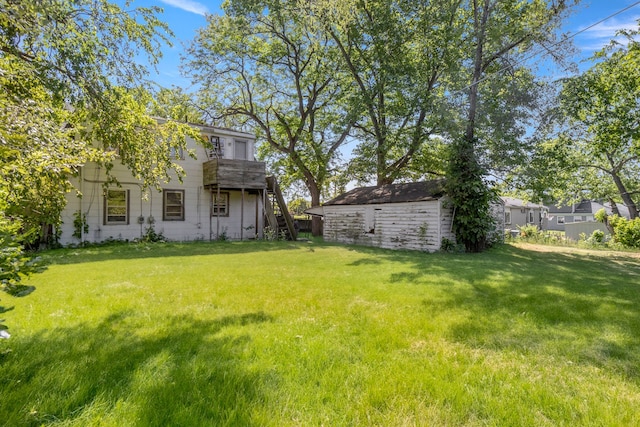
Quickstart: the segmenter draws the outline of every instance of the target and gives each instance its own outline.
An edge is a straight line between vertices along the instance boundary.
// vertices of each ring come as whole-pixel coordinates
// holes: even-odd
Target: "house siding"
[[[60,243],[64,245],[79,243],[80,239],[73,237],[74,229],[74,214],[79,211],[85,213],[89,231],[83,237],[82,241],[99,242],[110,239],[131,240],[142,237],[151,224],[157,233],[162,233],[168,240],[183,241],[216,239],[223,236],[230,239],[253,239],[261,236],[261,231],[264,227],[263,200],[261,190],[242,191],[238,189],[225,189],[221,191],[229,194],[228,216],[211,216],[211,191],[203,186],[203,163],[210,159],[207,150],[189,138],[187,148],[195,152],[195,159],[188,156],[174,161],[187,172],[181,183],[172,172],[170,181],[161,184],[161,191],[152,188],[143,193],[141,186],[132,176],[128,169],[120,164],[115,164],[110,174],[117,179],[121,186],[109,185],[108,189],[119,190],[128,190],[128,224],[106,225],[104,219],[104,191],[107,177],[105,171],[94,164],[88,164],[81,168],[79,175],[71,181],[78,191],[67,194],[67,205],[61,216],[62,223],[59,227]],[[175,190],[184,191],[184,220],[163,220],[163,190]],[[225,156],[232,152],[233,137],[225,137]],[[247,138],[243,138],[251,142],[247,148],[248,155],[253,156],[253,141]]]
[[[442,237],[453,238],[451,231],[451,214],[450,209],[444,207],[441,200],[434,201],[379,204],[355,205],[330,205],[324,207],[324,237],[326,241],[379,247],[390,249],[403,249],[427,251],[435,251],[440,249]]]

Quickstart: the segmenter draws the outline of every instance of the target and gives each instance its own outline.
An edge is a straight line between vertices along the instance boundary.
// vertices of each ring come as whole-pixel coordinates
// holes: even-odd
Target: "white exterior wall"
[[[357,244],[392,249],[405,249],[427,251],[436,251],[440,249],[442,238],[454,239],[451,230],[451,209],[444,206],[442,199],[433,201],[363,205],[331,205],[323,207],[324,217],[324,240],[349,244]]]
[[[229,194],[229,215],[218,217],[210,215],[211,205],[211,192],[203,187],[203,163],[209,159],[206,149],[189,138],[187,148],[195,152],[197,158],[193,159],[184,152],[184,159],[174,160],[186,173],[181,184],[173,173],[171,181],[160,185],[161,189],[174,190],[184,190],[184,220],[163,221],[163,194],[154,188],[148,189],[146,195],[142,194],[141,186],[121,164],[114,165],[111,174],[117,178],[122,187],[111,185],[110,189],[129,190],[128,224],[116,225],[106,225],[104,219],[104,184],[106,180],[105,171],[92,164],[84,165],[80,174],[72,183],[83,197],[79,198],[75,192],[67,194],[67,205],[62,215],[60,243],[64,245],[80,243],[80,239],[73,237],[74,229],[74,213],[80,211],[85,213],[89,229],[88,233],[83,236],[83,241],[98,242],[110,239],[132,240],[141,237],[151,224],[150,217],[156,233],[161,233],[169,240],[184,241],[217,239],[220,232],[230,239],[252,239],[258,236],[259,230],[263,230],[263,202],[262,195],[245,191],[244,198],[240,190],[235,191],[223,190]],[[234,159],[234,140],[247,141],[247,158],[254,160],[254,141],[243,134],[235,134],[230,131],[221,135],[225,143],[224,158]]]

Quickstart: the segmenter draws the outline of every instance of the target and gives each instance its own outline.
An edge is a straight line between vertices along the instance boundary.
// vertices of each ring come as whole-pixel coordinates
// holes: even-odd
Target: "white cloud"
[[[640,16],[634,16],[628,18],[623,21],[619,21],[613,20],[610,22],[604,22],[597,25],[589,29],[585,32],[588,36],[596,38],[614,38],[617,31],[621,30],[630,29],[638,29],[638,20]]]
[[[204,16],[205,14],[209,13],[208,8],[204,5],[200,3],[190,0],[160,0],[161,2],[174,7],[193,13]]]
[[[611,40],[624,41],[624,39],[617,37],[616,33],[621,30],[632,30],[638,28],[638,20],[640,16],[631,16],[622,20],[612,20],[608,22],[603,22],[585,31],[578,36],[580,40],[578,44],[583,51],[593,51],[598,50],[608,44]]]

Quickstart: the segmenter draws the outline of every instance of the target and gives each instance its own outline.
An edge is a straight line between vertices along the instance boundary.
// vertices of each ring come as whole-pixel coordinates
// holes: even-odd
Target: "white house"
[[[67,205],[62,214],[62,223],[59,229],[61,244],[73,244],[81,241],[100,242],[109,239],[131,240],[141,237],[149,227],[171,240],[183,241],[225,238],[234,239],[250,239],[262,237],[265,219],[265,206],[268,202],[264,163],[255,161],[255,136],[247,133],[207,126],[196,126],[213,145],[214,149],[207,149],[189,138],[187,142],[187,148],[195,151],[196,160],[180,152],[174,153],[176,162],[187,172],[181,184],[176,178],[163,184],[160,192],[151,188],[145,198],[140,184],[122,164],[116,164],[110,173],[117,178],[120,186],[112,185],[106,186],[106,172],[93,163],[83,165],[73,183],[83,196],[79,197],[74,193],[67,194]],[[87,219],[88,231],[73,221],[82,215]]]
[[[508,197],[501,197],[504,204],[504,224],[505,230],[518,230],[518,227],[522,227],[528,225],[534,225],[543,230],[547,230],[548,216],[549,209],[544,205],[527,202],[520,199]]]
[[[322,215],[324,219],[323,234],[325,241],[372,246],[393,249],[406,249],[426,251],[439,251],[443,239],[456,240],[451,230],[452,212],[445,195],[443,179],[434,181],[394,184],[372,187],[363,187],[354,189],[327,202],[323,206],[310,209],[309,213]]]

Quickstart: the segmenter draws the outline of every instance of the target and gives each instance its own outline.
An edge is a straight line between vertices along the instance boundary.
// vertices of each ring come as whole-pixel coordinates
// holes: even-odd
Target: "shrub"
[[[151,226],[145,228],[145,232],[140,239],[140,242],[148,243],[165,242],[168,240],[163,236],[162,232],[157,232],[152,224]]]
[[[588,240],[589,240],[594,243],[603,243],[605,235],[604,231],[600,230],[594,230]]]
[[[628,248],[640,248],[640,218],[636,218],[632,220],[628,220],[617,215],[607,215],[603,208],[594,215],[597,220],[606,224],[609,228],[613,230],[613,237],[614,241]]]
[[[527,224],[529,225],[517,226],[519,230],[521,239],[530,240],[536,240],[541,236],[541,232],[536,225]]]
[[[2,211],[0,211],[0,290],[11,294],[15,296],[22,296],[26,295],[25,289],[33,290],[28,287],[20,286],[19,283],[23,276],[27,275],[35,270],[35,266],[34,261],[24,253],[24,249],[22,243],[24,236],[20,235],[21,223],[6,217]],[[4,324],[4,320],[0,318],[0,338],[8,338],[7,326]],[[0,313],[11,310],[0,306]]]
[[[640,248],[640,218],[636,218],[632,220],[628,220],[624,218],[620,218],[614,226],[614,237],[616,241],[627,247],[634,248]]]

